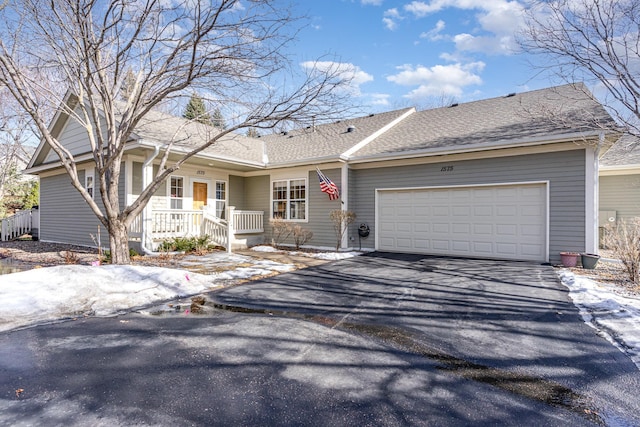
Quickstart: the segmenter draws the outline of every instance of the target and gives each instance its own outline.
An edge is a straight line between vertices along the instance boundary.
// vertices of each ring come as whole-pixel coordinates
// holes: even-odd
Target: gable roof
[[[422,111],[412,115],[376,140],[354,153],[353,159],[417,153],[452,151],[465,151],[553,141],[559,137],[597,135],[603,128],[596,129],[595,124],[610,128],[616,124],[599,102],[595,100],[583,85],[567,85],[489,99]]]
[[[261,137],[260,139],[265,141],[269,164],[273,165],[298,162],[316,162],[329,159],[336,160],[350,149],[377,137],[416,111],[413,107],[398,110],[330,123]]]
[[[165,145],[174,140],[174,147],[185,151],[193,149],[207,142],[221,130],[217,128],[157,111],[152,110],[142,118],[134,133],[134,138],[140,143],[147,143],[155,145]],[[201,152],[201,154],[215,158],[231,161],[255,163],[257,165],[263,165],[264,142],[256,138],[252,138],[234,133],[229,133]]]
[[[612,168],[636,167],[640,166],[640,138],[636,136],[628,134],[625,134],[608,150],[600,160],[600,165],[603,169]]]
[[[417,112],[413,107],[320,125],[256,138],[230,133],[200,153],[196,157],[222,161],[229,165],[241,165],[246,169],[277,167],[333,161],[364,162],[385,159],[435,155],[560,142],[596,136],[604,129],[615,128],[615,122],[598,101],[591,95],[583,84],[571,84]],[[186,152],[206,142],[219,130],[212,127],[157,111],[150,111],[140,122],[132,136],[130,148],[163,146],[174,140],[174,151]],[[36,158],[44,159],[36,153],[30,168]]]

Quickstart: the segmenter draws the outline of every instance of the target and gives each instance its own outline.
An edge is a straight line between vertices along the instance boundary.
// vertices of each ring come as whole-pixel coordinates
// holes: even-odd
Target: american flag
[[[340,197],[340,193],[338,187],[327,177],[317,168],[316,168],[319,180],[320,186],[321,191],[328,194],[330,200],[335,200]]]

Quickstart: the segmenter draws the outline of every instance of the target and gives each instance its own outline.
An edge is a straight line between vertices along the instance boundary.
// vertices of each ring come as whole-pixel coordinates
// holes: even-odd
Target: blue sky
[[[539,74],[528,62],[525,55],[518,52],[514,34],[522,23],[523,4],[516,1],[498,0],[429,0],[419,1],[377,0],[314,0],[297,2],[296,12],[309,16],[309,25],[301,32],[294,48],[301,61],[310,61],[327,54],[325,60],[340,62],[356,73],[355,92],[360,103],[371,111],[383,111],[412,106],[423,108],[438,106],[445,100],[463,102],[488,98],[550,86],[555,83]]]

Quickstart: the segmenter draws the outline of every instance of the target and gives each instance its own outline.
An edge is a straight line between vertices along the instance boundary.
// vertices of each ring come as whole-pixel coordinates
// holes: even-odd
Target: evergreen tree
[[[203,99],[194,93],[191,97],[186,107],[184,112],[183,117],[189,120],[194,120],[203,124],[212,125],[212,120],[210,116],[207,112]]]
[[[213,116],[211,119],[211,123],[217,128],[222,129],[226,129],[226,124],[221,112],[218,108],[213,112]]]

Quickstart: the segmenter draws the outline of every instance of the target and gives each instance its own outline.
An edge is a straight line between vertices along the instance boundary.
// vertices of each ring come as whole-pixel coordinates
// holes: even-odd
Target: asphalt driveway
[[[377,253],[300,270],[209,294],[204,314],[190,314],[161,307],[111,318],[89,318],[0,334],[0,425],[303,425],[640,425],[640,373],[629,359],[583,323],[551,267],[527,263],[501,262]]]

